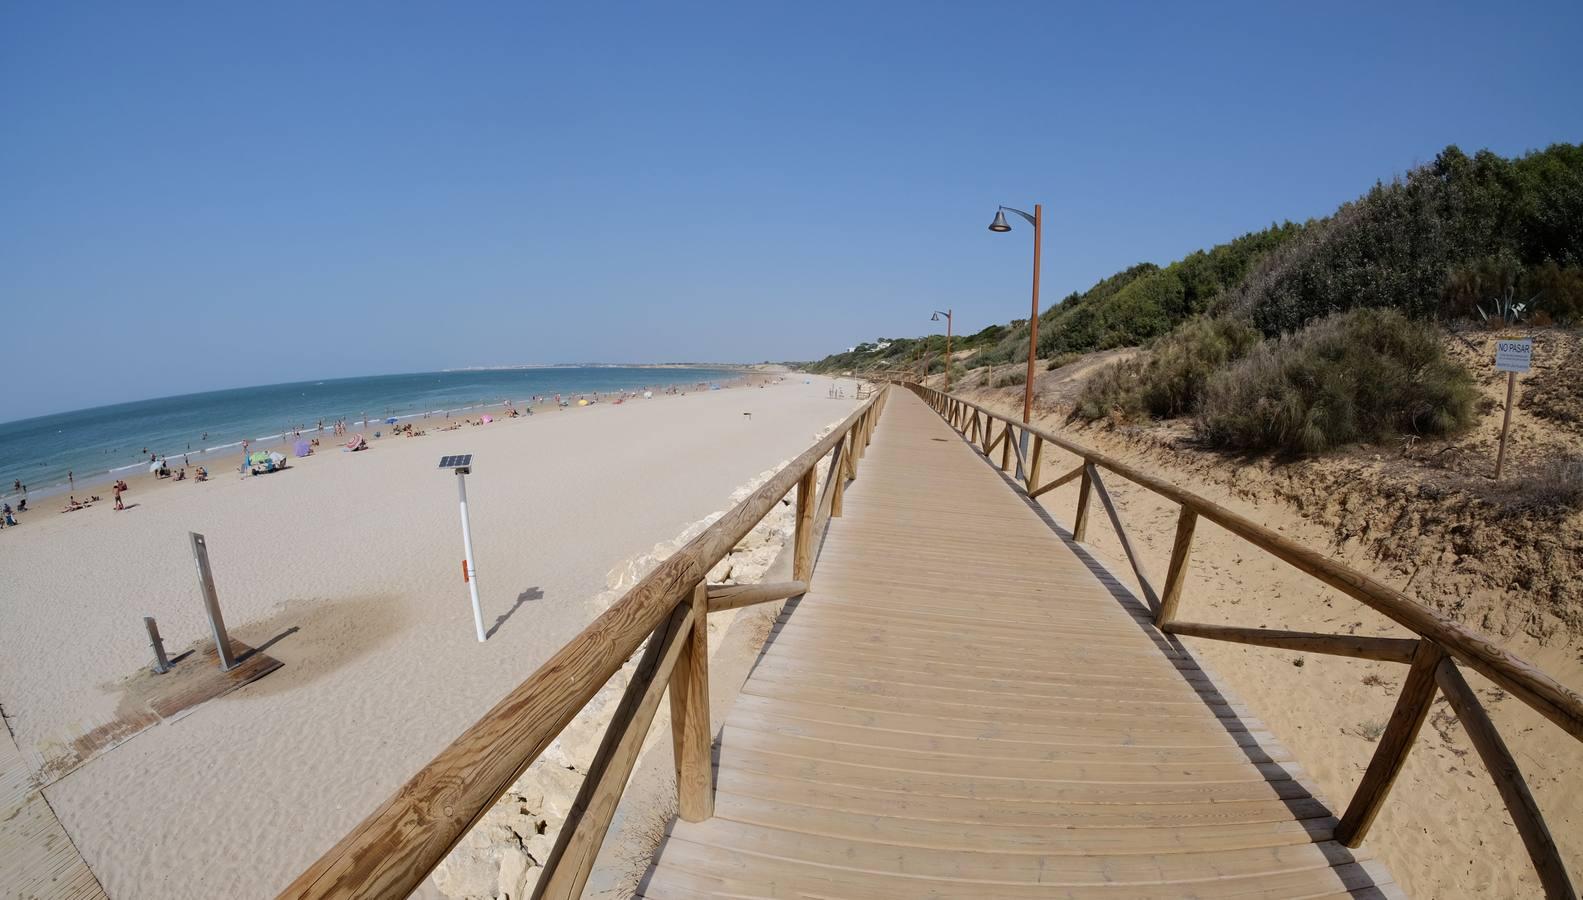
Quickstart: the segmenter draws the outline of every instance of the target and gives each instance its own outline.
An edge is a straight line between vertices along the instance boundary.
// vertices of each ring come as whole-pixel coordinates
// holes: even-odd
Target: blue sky
[[[954,306],[962,332],[1027,313],[1028,231],[998,237],[984,229],[996,205],[1046,204],[1045,297],[1049,302],[1139,260],[1162,262],[1280,219],[1319,216],[1453,143],[1510,154],[1583,137],[1583,7],[1578,4],[783,4],[348,4],[8,4],[0,9],[0,287],[7,389],[0,393],[0,420],[102,403],[262,382],[502,363],[814,358],[871,337],[923,333],[931,308]]]

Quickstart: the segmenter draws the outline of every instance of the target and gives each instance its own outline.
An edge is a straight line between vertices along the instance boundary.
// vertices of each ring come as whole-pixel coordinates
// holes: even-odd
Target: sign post
[[[1495,364],[1496,370],[1508,372],[1508,383],[1501,435],[1499,443],[1494,477],[1498,482],[1502,476],[1513,407],[1517,374],[1531,369],[1532,339],[1514,339],[1497,341]]]

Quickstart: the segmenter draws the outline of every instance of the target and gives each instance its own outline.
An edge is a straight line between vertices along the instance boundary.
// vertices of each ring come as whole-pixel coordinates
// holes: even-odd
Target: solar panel
[[[443,456],[439,464],[439,468],[445,469],[470,468],[472,454],[460,454]]]

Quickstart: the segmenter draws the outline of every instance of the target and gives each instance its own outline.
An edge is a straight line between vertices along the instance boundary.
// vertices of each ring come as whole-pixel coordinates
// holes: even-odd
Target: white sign
[[[1531,366],[1532,342],[1529,338],[1520,340],[1501,340],[1497,342],[1495,365],[1496,371],[1524,373],[1529,371]]]

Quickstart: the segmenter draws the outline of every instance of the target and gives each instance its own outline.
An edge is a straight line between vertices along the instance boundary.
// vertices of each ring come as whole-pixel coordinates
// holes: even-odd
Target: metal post
[[[232,653],[214,585],[204,535],[194,532],[188,532],[197,569],[200,587],[215,641],[217,654],[222,671],[228,671],[236,666],[237,662]]]
[[[457,472],[462,532],[464,547],[464,578],[469,586],[478,642],[487,640],[482,618],[470,530],[467,495],[465,485],[465,472],[458,470]]]
[[[155,657],[154,671],[159,674],[163,674],[169,671],[170,665],[154,617],[144,616],[144,622]]]

